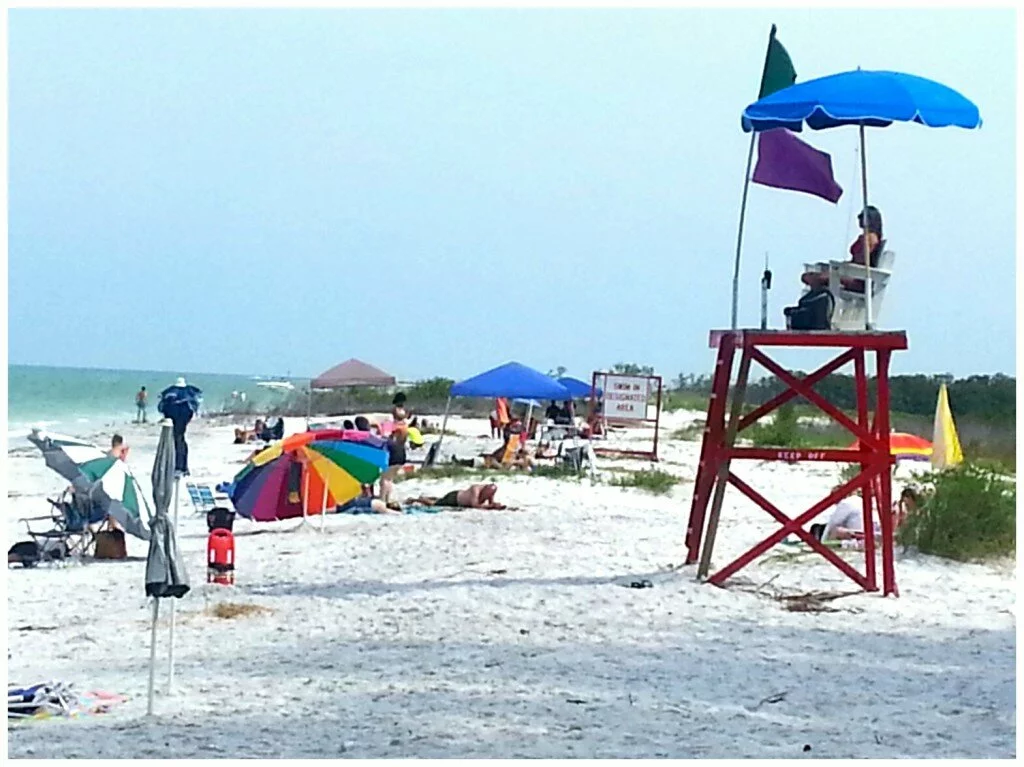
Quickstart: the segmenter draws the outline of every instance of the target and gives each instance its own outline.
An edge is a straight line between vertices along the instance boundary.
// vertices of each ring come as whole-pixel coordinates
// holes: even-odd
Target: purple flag
[[[787,129],[780,128],[760,133],[758,140],[758,159],[752,178],[753,182],[771,187],[808,193],[836,203],[844,191],[834,179],[830,155],[814,148],[802,141]]]

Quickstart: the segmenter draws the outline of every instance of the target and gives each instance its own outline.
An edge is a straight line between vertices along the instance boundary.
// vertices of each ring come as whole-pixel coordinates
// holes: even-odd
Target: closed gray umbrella
[[[160,599],[168,597],[180,598],[190,590],[187,574],[177,548],[175,532],[169,520],[169,512],[175,481],[175,451],[171,420],[165,419],[162,424],[152,475],[153,496],[155,511],[150,527],[150,545],[146,568],[145,587],[147,596],[154,597],[150,666],[148,713],[152,715],[155,668],[156,630]],[[173,634],[171,640],[171,653],[173,653]]]

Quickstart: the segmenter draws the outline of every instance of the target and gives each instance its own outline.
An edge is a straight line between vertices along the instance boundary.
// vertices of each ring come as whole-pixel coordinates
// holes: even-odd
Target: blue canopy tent
[[[589,397],[592,390],[592,384],[572,377],[561,377],[556,380],[568,389],[573,399]],[[596,393],[599,398],[602,394],[602,390],[598,386]]]
[[[517,362],[510,362],[473,377],[457,383],[451,387],[450,396],[525,398],[526,399],[569,399],[571,395],[568,389],[556,380],[542,373]]]
[[[814,131],[849,125],[859,125],[863,206],[868,207],[864,126],[887,127],[895,121],[914,122],[932,128],[953,126],[970,129],[979,128],[982,123],[978,107],[960,93],[940,83],[910,74],[887,71],[868,71],[858,69],[799,83],[777,91],[748,106],[742,114],[743,132],[758,132],[781,128],[800,132],[804,124]],[[865,219],[864,226],[867,328],[873,327],[871,270]]]
[[[440,454],[440,447],[445,431],[452,397],[502,397],[514,399],[538,399],[571,400],[572,396],[568,388],[552,378],[536,370],[517,362],[509,362],[470,378],[456,383],[451,387],[442,424],[441,435],[434,449],[435,456]]]

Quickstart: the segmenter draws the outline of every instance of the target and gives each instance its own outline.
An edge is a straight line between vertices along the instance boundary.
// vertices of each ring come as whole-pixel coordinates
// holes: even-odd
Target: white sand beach
[[[828,603],[833,612],[791,612],[773,595],[857,588],[817,555],[766,556],[735,576],[724,589],[696,582],[694,567],[679,568],[700,442],[668,439],[673,430],[701,413],[674,413],[663,418],[660,467],[684,479],[666,497],[597,483],[500,475],[498,498],[520,511],[472,511],[390,517],[334,515],[296,532],[297,521],[259,525],[236,521],[237,581],[234,588],[205,584],[206,520],[182,497],[178,537],[194,590],[177,604],[176,688],[166,693],[167,630],[161,628],[156,716],[145,717],[150,611],[143,591],[146,544],[129,538],[129,560],[8,569],[9,682],[31,683],[54,679],[129,696],[105,716],[32,722],[9,729],[9,756],[46,758],[407,757],[805,757],[1014,757],[1015,753],[1015,576],[1013,565],[967,565],[900,552],[896,563],[900,598],[857,593]],[[25,539],[18,518],[46,513],[45,497],[64,485],[26,440],[9,452],[8,541]],[[804,509],[836,483],[834,466],[750,464],[735,470],[790,513]],[[231,445],[231,425],[203,421],[189,428],[192,479],[213,484],[231,478],[252,448]],[[732,490],[727,492],[714,562],[723,565],[774,529],[773,519]],[[148,493],[157,428],[125,426],[131,464]],[[470,455],[486,443],[487,422],[453,419],[443,454]],[[412,479],[398,484],[399,497],[452,490],[456,481]],[[251,603],[267,611],[229,620],[208,611],[219,602]],[[645,466],[642,461],[600,460],[601,471]],[[619,439],[650,439],[636,430]],[[645,579],[652,588],[629,588]]]

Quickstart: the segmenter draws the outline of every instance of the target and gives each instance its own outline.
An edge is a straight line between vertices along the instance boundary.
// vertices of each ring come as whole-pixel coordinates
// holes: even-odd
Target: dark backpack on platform
[[[787,319],[787,328],[793,330],[831,330],[831,321],[834,309],[834,298],[825,287],[813,288],[802,296],[795,307],[785,307],[784,312]]]

